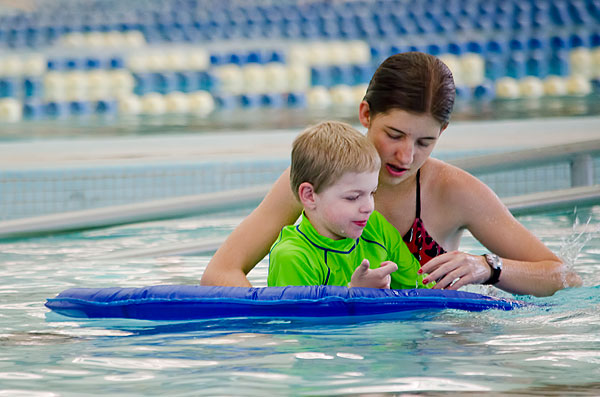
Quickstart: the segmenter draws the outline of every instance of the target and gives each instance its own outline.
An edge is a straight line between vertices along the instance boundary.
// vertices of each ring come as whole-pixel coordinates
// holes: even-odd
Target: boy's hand
[[[363,287],[383,289],[389,289],[390,287],[391,278],[390,274],[398,269],[398,265],[393,262],[389,261],[382,262],[379,268],[375,269],[370,269],[370,265],[368,260],[364,259],[360,265],[356,269],[352,276],[351,280],[350,287]]]

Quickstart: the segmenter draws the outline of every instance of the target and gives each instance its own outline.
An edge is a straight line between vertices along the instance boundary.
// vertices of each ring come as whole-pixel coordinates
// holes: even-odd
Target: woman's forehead
[[[424,134],[436,134],[440,132],[441,128],[441,124],[431,115],[427,113],[419,114],[413,113],[400,109],[394,109],[385,113],[379,114],[374,118],[372,122],[380,127],[386,127],[395,131],[408,134]]]

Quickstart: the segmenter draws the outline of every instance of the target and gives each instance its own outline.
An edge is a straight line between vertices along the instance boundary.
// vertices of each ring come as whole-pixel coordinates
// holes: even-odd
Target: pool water
[[[43,305],[46,299],[69,287],[133,286],[197,283],[211,255],[123,259],[106,259],[110,253],[227,235],[251,209],[179,219],[143,223],[50,236],[0,241],[0,396],[56,396],[107,395],[115,396],[316,395],[454,394],[459,395],[484,393],[549,396],[600,395],[600,206],[572,211],[525,216],[519,219],[555,252],[560,253],[583,278],[584,287],[564,290],[548,298],[517,297],[542,305],[510,312],[492,311],[477,313],[454,311],[420,312],[398,320],[358,322],[323,322],[243,319],[180,323],[119,320],[75,321],[50,315]],[[267,265],[265,260],[248,276],[255,286],[266,286]],[[467,290],[505,297],[511,296],[492,287],[471,286]],[[479,253],[483,249],[472,237],[464,236],[463,249]]]

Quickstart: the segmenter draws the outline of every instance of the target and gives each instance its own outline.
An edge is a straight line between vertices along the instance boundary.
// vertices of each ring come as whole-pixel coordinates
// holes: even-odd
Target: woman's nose
[[[402,165],[408,165],[412,164],[414,156],[414,145],[408,139],[403,142],[399,143],[396,152],[396,158],[400,161]]]

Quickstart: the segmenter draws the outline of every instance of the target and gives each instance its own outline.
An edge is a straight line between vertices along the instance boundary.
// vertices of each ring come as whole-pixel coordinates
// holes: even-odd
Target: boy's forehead
[[[378,181],[379,171],[373,171],[371,172],[346,172],[336,181],[331,186],[346,190],[371,190],[377,187]]]

